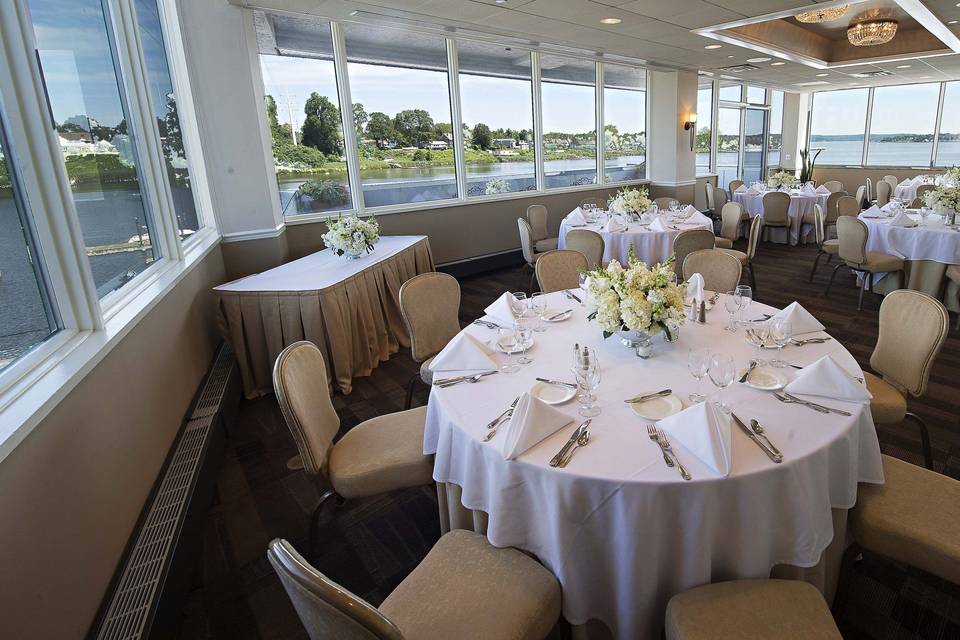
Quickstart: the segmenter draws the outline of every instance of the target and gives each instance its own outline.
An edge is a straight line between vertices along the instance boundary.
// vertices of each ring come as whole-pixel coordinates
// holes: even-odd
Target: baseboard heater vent
[[[189,567],[179,570],[176,565],[192,565],[191,553],[182,553],[184,546],[199,548],[199,535],[192,535],[196,540],[191,544],[187,535],[190,523],[198,524],[209,506],[215,476],[223,446],[223,413],[230,413],[228,405],[235,404],[231,397],[239,395],[234,356],[227,345],[222,345],[193,407],[174,444],[120,564],[112,586],[90,637],[100,640],[134,640],[166,636],[180,607],[176,605],[185,591],[175,587]],[[187,557],[175,563],[174,558],[182,555]],[[203,475],[214,476],[200,482]],[[217,458],[212,466],[210,458]]]

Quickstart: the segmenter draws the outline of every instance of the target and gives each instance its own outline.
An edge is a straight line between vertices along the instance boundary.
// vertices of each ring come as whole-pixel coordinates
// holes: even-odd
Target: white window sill
[[[103,329],[96,331],[61,331],[28,355],[42,358],[0,394],[0,462],[4,459],[97,364],[219,243],[219,237],[215,229],[207,227],[196,234],[184,248],[184,261],[161,263],[140,282],[130,283],[136,288],[125,296],[122,305],[115,306]]]

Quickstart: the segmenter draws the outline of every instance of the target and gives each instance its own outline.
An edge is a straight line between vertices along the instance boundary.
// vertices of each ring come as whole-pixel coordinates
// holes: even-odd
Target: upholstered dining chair
[[[789,209],[791,202],[790,194],[778,191],[770,191],[763,195],[763,219],[765,228],[789,228],[790,224]]]
[[[839,243],[838,254],[841,260],[831,274],[825,293],[827,297],[839,267],[846,266],[863,280],[859,288],[858,311],[862,310],[862,300],[864,291],[867,287],[872,293],[875,273],[901,272],[905,267],[902,259],[890,254],[865,250],[870,232],[867,226],[859,217],[845,216],[837,220],[837,231]]]
[[[916,197],[909,203],[909,208],[914,209],[918,209],[922,208],[925,204],[924,199],[920,197]]]
[[[536,204],[528,206],[526,213],[527,219],[531,227],[534,246],[537,252],[544,252],[558,248],[558,237],[549,237],[548,224],[548,210],[544,205]]]
[[[866,193],[866,197],[868,201],[873,202],[875,198],[875,193],[872,179],[870,177],[866,177],[865,180]]]
[[[711,218],[718,218],[720,213],[715,203],[714,194],[715,189],[713,183],[707,180],[704,184],[705,199],[707,206],[707,212]]]
[[[898,178],[894,175],[889,174],[884,176],[883,176],[882,180],[886,182],[890,185],[892,193],[899,184]]]
[[[733,249],[720,248],[720,250],[731,255],[736,258],[741,262],[742,267],[747,269],[752,289],[756,293],[757,289],[754,260],[762,233],[764,225],[764,219],[759,215],[753,217],[749,229],[747,251],[743,252]]]
[[[281,412],[297,446],[304,471],[311,475],[325,477],[331,488],[324,491],[310,519],[307,549],[314,548],[320,518],[326,503],[341,504],[346,500],[362,498],[405,488],[427,485],[433,483],[431,458],[422,454],[422,446],[426,407],[378,416],[354,426],[334,445],[333,440],[339,430],[340,421],[331,401],[323,356],[316,345],[307,341],[300,341],[287,346],[279,355],[273,368],[273,386]]]
[[[866,197],[866,185],[861,185],[857,188],[856,195],[856,199],[862,208],[864,204],[868,203],[868,199]]]
[[[527,290],[531,290],[535,276],[535,268],[537,260],[546,252],[537,251],[535,243],[533,239],[533,232],[530,224],[525,218],[518,218],[517,221],[519,230],[521,247],[522,254],[525,261],[525,266],[530,269],[531,274]]]
[[[749,219],[749,215],[744,211],[742,205],[737,202],[729,202],[724,204],[720,212],[721,222],[720,235],[715,240],[715,247],[722,249],[732,249],[735,241],[740,237],[742,224]]]
[[[934,190],[937,186],[930,184],[923,184],[918,187],[916,193],[916,197],[921,199],[921,200],[925,199],[927,193]]]
[[[724,189],[718,188],[713,188],[714,208],[715,211],[720,211],[725,204],[730,201],[730,197]]]
[[[861,211],[859,201],[854,197],[847,195],[843,195],[836,202],[837,217],[846,216],[857,216]]]
[[[586,206],[594,206],[598,208],[604,208],[607,202],[603,199],[598,197],[588,197],[580,200],[579,206],[582,208]]]
[[[814,226],[815,234],[815,239],[818,246],[818,251],[810,273],[809,282],[812,282],[820,259],[825,255],[827,256],[827,265],[834,256],[839,254],[839,239],[833,239],[827,240],[825,233],[825,213],[823,209],[819,204],[814,204],[815,216],[815,222]]]
[[[669,601],[666,609],[665,632],[666,640],[729,640],[787,638],[794,640],[842,640],[841,636],[826,602],[818,589],[809,583],[799,580],[756,579],[721,582],[700,586],[673,596]]]
[[[823,183],[823,186],[827,189],[832,193],[845,190],[842,182],[837,180],[831,180]]]
[[[602,266],[605,247],[605,243],[602,235],[594,231],[586,229],[572,229],[567,234],[565,238],[565,248],[570,250],[577,251],[585,256],[589,270]]]
[[[960,265],[951,265],[946,268],[945,276],[947,279],[960,286]],[[960,330],[960,313],[958,313],[957,322],[955,328],[956,329]]]
[[[831,230],[835,231],[836,221],[839,216],[838,205],[839,200],[849,194],[845,191],[840,191],[832,192],[827,198],[825,205],[825,237],[829,237]]]
[[[585,255],[579,251],[564,249],[544,253],[536,263],[535,273],[541,292],[546,293],[579,287],[579,273],[588,268],[588,261]]]
[[[679,205],[679,201],[675,198],[663,196],[654,199],[654,204],[661,210],[666,210],[673,206]]]
[[[947,310],[940,301],[924,293],[907,289],[899,289],[886,295],[879,310],[879,333],[875,347],[870,359],[870,367],[882,377],[866,372],[864,376],[867,387],[873,396],[871,403],[871,413],[876,424],[898,424],[908,417],[917,424],[920,431],[925,465],[933,470],[933,461],[927,428],[924,421],[917,415],[908,411],[907,393],[917,398],[925,394],[931,370],[949,331],[949,319]]]
[[[732,198],[737,189],[741,186],[745,184],[743,180],[736,179],[731,181],[730,181],[728,186],[729,196]]]
[[[418,379],[430,386],[433,376],[429,366],[432,360],[460,330],[459,313],[461,294],[459,283],[453,276],[444,273],[432,272],[418,275],[404,282],[399,289],[399,300],[400,310],[411,341],[411,355],[414,361],[420,365],[419,371],[409,379],[404,409],[410,409],[415,384]]]
[[[695,251],[715,248],[715,237],[712,231],[704,229],[692,229],[682,231],[675,237],[673,245],[673,251],[675,258],[675,272],[678,279],[683,279],[683,264],[687,255]]]
[[[889,203],[893,190],[889,183],[884,180],[879,180],[876,186],[876,195],[877,193],[876,202],[877,206],[882,207]]]
[[[560,617],[561,589],[557,579],[534,559],[515,549],[494,547],[480,534],[460,529],[443,535],[416,568],[376,608],[319,572],[284,539],[275,539],[269,544],[267,555],[311,640],[428,640],[436,638],[455,638],[459,640],[537,640],[547,637]]]
[[[700,273],[704,279],[704,288],[710,291],[719,292],[733,291],[740,282],[742,267],[740,260],[729,253],[719,249],[705,249],[689,253],[684,260],[683,267],[683,279],[687,280],[695,273]]]

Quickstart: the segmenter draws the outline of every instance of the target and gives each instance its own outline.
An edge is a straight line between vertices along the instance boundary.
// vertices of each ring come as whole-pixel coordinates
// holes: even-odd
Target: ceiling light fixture
[[[840,18],[846,14],[848,10],[847,4],[835,7],[821,8],[797,14],[795,17],[798,21],[805,23],[819,23],[832,21]]]
[[[957,20],[951,20],[946,23],[949,25],[955,24],[959,21]]]
[[[767,57],[753,57],[755,58],[751,58],[747,59],[747,62],[754,63],[761,63],[770,61],[773,58]]]
[[[873,46],[885,44],[889,42],[895,37],[898,28],[898,24],[895,20],[883,19],[877,19],[856,23],[848,28],[847,33],[848,39],[851,44],[855,46]]]
[[[498,4],[506,4],[507,0],[495,0],[495,3]]]
[[[786,64],[786,63],[782,61],[779,61],[771,63],[771,66],[781,66]]]
[[[603,18],[599,21],[604,24],[612,25],[621,23],[623,21],[619,18],[614,18],[610,17],[612,18]]]
[[[711,50],[718,49],[722,47],[722,45],[718,44],[711,44],[704,46],[704,49]]]
[[[905,69],[910,68],[913,66],[909,64],[902,64],[904,65],[899,65],[895,67],[898,69]]]

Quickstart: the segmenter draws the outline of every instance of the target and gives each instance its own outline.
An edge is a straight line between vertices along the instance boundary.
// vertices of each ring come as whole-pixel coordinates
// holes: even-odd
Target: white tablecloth
[[[919,177],[914,179],[904,180],[894,188],[894,197],[904,199],[908,204],[916,198],[918,188],[924,184],[936,184],[936,179],[932,177],[927,178]]]
[[[666,260],[672,255],[674,238],[682,231],[701,228],[713,231],[712,221],[702,214],[696,214],[700,216],[683,223],[668,223],[677,228],[664,231],[652,231],[646,226],[642,226],[638,223],[631,223],[624,231],[614,232],[605,231],[603,224],[596,223],[577,227],[571,226],[568,218],[564,218],[560,225],[558,248],[562,249],[566,246],[565,237],[568,232],[576,227],[597,232],[603,236],[605,247],[603,259],[604,263],[616,259],[623,264],[627,263],[630,246],[633,246],[637,258],[650,265]]]
[[[658,638],[667,601],[672,595],[705,583],[731,579],[768,577],[774,565],[815,566],[835,535],[831,509],[848,509],[856,502],[857,482],[883,482],[879,445],[868,406],[830,400],[824,403],[853,412],[853,417],[823,415],[797,405],[782,405],[770,394],[735,384],[724,393],[741,419],[758,418],[785,456],[784,464],[775,465],[737,429],[733,429],[732,473],[723,479],[678,444],[678,454],[695,479],[688,483],[664,465],[660,450],[647,438],[646,423],[621,402],[637,393],[669,387],[684,398],[698,386],[685,368],[689,348],[710,346],[733,355],[740,366],[753,354],[742,333],[731,334],[721,329],[726,318],[721,304],[708,314],[708,323],[684,325],[679,342],[668,346],[657,337],[653,359],[640,360],[614,337],[604,341],[598,328],[586,320],[584,307],[576,307],[572,319],[538,334],[529,355],[535,360],[515,374],[495,374],[477,384],[431,390],[423,451],[435,455],[434,479],[461,487],[463,506],[488,513],[487,536],[495,546],[514,546],[535,554],[562,583],[564,617],[575,626],[599,619],[620,639]],[[603,413],[592,420],[590,445],[578,450],[567,469],[550,468],[547,463],[579,422],[574,402],[560,408],[577,420],[510,462],[504,461],[499,449],[503,432],[487,444],[481,441],[487,423],[534,383],[534,376],[568,379],[574,342],[599,348],[604,379],[597,393]],[[804,366],[828,352],[854,376],[861,372],[853,357],[834,340],[823,344],[786,348],[785,359]],[[464,330],[484,341],[494,338],[490,330],[473,324]],[[570,304],[558,292],[549,296],[549,306],[566,308]],[[756,304],[746,314],[752,317],[773,309]]]
[[[891,227],[889,223],[892,218],[866,218],[860,217],[868,225],[869,235],[866,250],[881,252],[897,256],[905,260],[929,260],[947,264],[960,264],[960,232],[948,226],[930,224],[914,227]],[[921,219],[918,214],[908,214],[918,224]]]
[[[787,212],[790,219],[789,244],[795,245],[800,242],[802,235],[803,218],[805,214],[812,213],[815,204],[819,203],[821,206],[825,206],[829,194],[808,195],[793,190],[790,194],[791,201]],[[734,201],[739,202],[750,216],[752,218],[758,215],[763,216],[764,211],[763,204],[763,194],[750,194],[746,192],[735,193],[734,192]],[[771,232],[776,230],[771,228]]]

